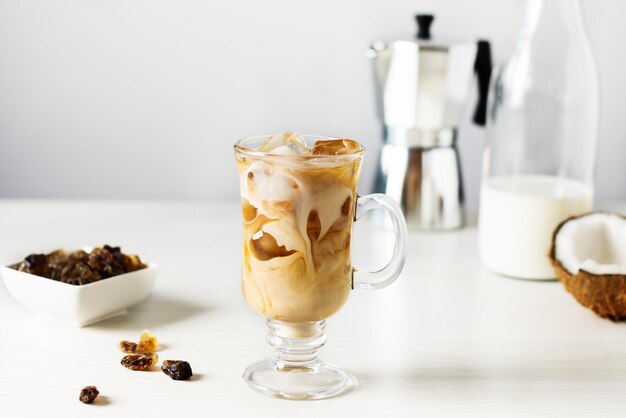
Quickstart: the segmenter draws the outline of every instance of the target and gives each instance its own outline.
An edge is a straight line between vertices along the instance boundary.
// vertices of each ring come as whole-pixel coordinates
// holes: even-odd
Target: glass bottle
[[[512,57],[495,72],[491,87],[486,146],[484,150],[479,219],[479,249],[483,263],[490,270],[508,276],[527,279],[552,279],[555,275],[547,256],[553,230],[566,217],[592,210],[594,169],[598,136],[599,104],[599,84],[595,62],[579,0],[528,0],[524,24]]]

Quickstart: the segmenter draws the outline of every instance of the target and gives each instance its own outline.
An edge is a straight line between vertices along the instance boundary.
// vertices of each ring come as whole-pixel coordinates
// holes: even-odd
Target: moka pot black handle
[[[490,43],[485,40],[479,40],[477,43],[477,51],[474,68],[477,77],[478,95],[478,100],[474,113],[473,120],[476,125],[482,126],[486,125],[487,108],[489,88],[492,69],[492,60]]]

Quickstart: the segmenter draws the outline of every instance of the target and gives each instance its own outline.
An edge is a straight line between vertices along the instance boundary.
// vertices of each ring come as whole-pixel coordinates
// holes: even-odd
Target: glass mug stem
[[[390,217],[395,233],[394,250],[390,260],[385,267],[377,271],[369,272],[365,271],[361,271],[353,267],[353,288],[357,287],[363,289],[378,289],[386,287],[395,281],[400,274],[405,264],[407,252],[407,239],[408,233],[405,219],[399,206],[393,199],[386,195],[378,193],[358,197],[356,202],[355,221],[359,220],[366,212],[376,209],[382,209],[387,212]]]
[[[267,341],[275,349],[275,358],[279,363],[279,368],[283,369],[288,368],[309,368],[314,367],[317,363],[317,357],[319,351],[326,341],[326,336],[325,332],[326,322],[325,320],[301,324],[291,324],[269,319],[267,323],[269,330],[267,337]],[[289,338],[296,334],[299,338]]]

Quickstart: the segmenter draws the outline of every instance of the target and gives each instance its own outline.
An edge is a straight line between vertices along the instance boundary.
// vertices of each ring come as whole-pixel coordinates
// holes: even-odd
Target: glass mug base
[[[337,366],[325,363],[317,358],[319,350],[324,344],[326,340],[325,331],[325,321],[320,321],[295,324],[272,320],[268,320],[267,324],[270,330],[267,337],[267,341],[275,350],[275,358],[264,360],[254,363],[247,367],[243,375],[243,380],[254,390],[264,395],[277,398],[297,400],[310,400],[330,398],[347,392],[356,385],[356,379],[348,372]]]

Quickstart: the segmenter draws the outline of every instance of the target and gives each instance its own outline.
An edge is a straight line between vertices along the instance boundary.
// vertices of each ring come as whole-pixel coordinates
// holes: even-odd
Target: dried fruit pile
[[[129,255],[122,253],[120,247],[112,247],[105,244],[102,248],[96,247],[89,253],[82,250],[75,251],[68,254],[63,250],[57,250],[47,254],[32,254],[26,257],[23,262],[18,265],[17,270],[74,285],[82,285],[87,284],[118,275],[142,269],[147,267],[137,255]]]

